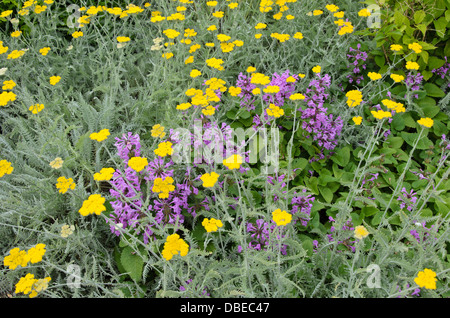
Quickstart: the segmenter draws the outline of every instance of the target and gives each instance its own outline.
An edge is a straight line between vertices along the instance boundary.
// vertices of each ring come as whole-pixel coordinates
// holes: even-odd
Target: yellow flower
[[[303,39],[303,34],[300,32],[296,32],[293,37],[296,39]]]
[[[406,69],[411,70],[418,70],[419,68],[419,64],[415,62],[409,61],[407,61],[406,64]]]
[[[162,255],[167,261],[172,260],[173,256],[178,254],[181,256],[186,256],[189,250],[189,245],[182,239],[181,239],[179,235],[175,233],[167,237],[166,241],[163,248]]]
[[[215,172],[210,172],[212,173],[206,173],[202,175],[200,179],[203,181],[203,186],[207,188],[212,187],[214,187],[215,183],[217,182],[218,178],[220,175]]]
[[[342,11],[338,12],[336,12],[332,15],[335,17],[340,19],[343,18],[345,13]]]
[[[317,16],[323,14],[323,11],[321,10],[315,10],[311,13],[315,16]]]
[[[3,91],[5,92],[0,93],[0,106],[5,106],[11,101],[15,101],[16,99],[16,94],[12,93],[14,92],[9,92]]]
[[[33,114],[36,114],[43,110],[45,108],[43,104],[37,104],[30,106],[29,109]]]
[[[371,111],[372,114],[375,118],[380,119],[386,118],[388,117],[392,117],[392,116],[391,112],[386,111],[382,110],[377,110],[379,111]]]
[[[104,206],[105,200],[100,194],[91,194],[88,199],[83,202],[82,206],[79,211],[79,213],[83,216],[87,216],[87,215],[95,213],[96,215],[100,215],[102,211],[106,211],[106,207]]]
[[[116,39],[119,43],[123,43],[128,42],[131,40],[129,37],[122,36],[118,36]]]
[[[56,158],[52,161],[50,162],[50,166],[54,169],[60,169],[62,167],[64,160],[63,162],[62,158],[58,157]]]
[[[338,11],[339,9],[339,7],[333,4],[329,4],[324,7],[329,11],[333,13],[334,12]]]
[[[189,56],[184,62],[186,65],[194,62],[194,56]]]
[[[165,136],[164,127],[159,124],[157,124],[153,126],[151,132],[151,136],[157,138],[163,138]]]
[[[265,29],[267,26],[267,24],[263,23],[259,22],[261,23],[258,23],[255,27],[255,29]]]
[[[262,35],[263,34],[259,33],[254,35],[256,39],[258,39],[262,37]]]
[[[231,96],[236,96],[240,94],[242,90],[241,87],[238,87],[230,86],[228,90],[228,92],[229,92]]]
[[[210,67],[215,68],[220,71],[224,69],[225,68],[221,65],[224,63],[222,59],[212,58],[206,60],[206,64]]]
[[[30,248],[27,252],[29,260],[32,264],[38,263],[38,262],[42,261],[42,259],[45,253],[46,253],[45,244],[40,243]]]
[[[365,8],[364,8],[362,9],[358,12],[358,14],[359,16],[364,17],[369,17],[371,14],[369,10]]]
[[[353,32],[354,28],[351,22],[349,21],[343,21],[340,30],[338,32],[339,35],[344,35]]]
[[[422,271],[418,272],[418,274],[414,281],[419,287],[429,289],[436,289],[436,283],[437,279],[436,278],[436,274],[433,270],[426,268]]]
[[[61,237],[65,238],[73,234],[74,229],[75,229],[74,225],[68,225],[66,224],[61,227],[61,234],[60,232]]]
[[[43,47],[45,48],[42,48],[38,51],[44,56],[46,56],[51,49],[50,47]]]
[[[139,172],[143,170],[148,164],[148,162],[147,158],[143,157],[131,157],[128,162],[128,166],[130,167],[137,172]]]
[[[22,33],[22,31],[17,30],[11,33],[11,37],[19,37]]]
[[[19,58],[23,56],[25,52],[25,50],[13,50],[7,57],[7,59],[15,59]]]
[[[252,66],[249,66],[246,70],[246,72],[251,73],[255,72],[256,70],[256,68]]]
[[[99,181],[107,181],[111,179],[112,178],[115,171],[115,169],[113,168],[103,168],[100,170],[101,171],[94,174],[94,180]]]
[[[362,117],[360,116],[356,116],[351,119],[354,121],[355,125],[360,125],[362,121]]]
[[[228,7],[231,9],[236,9],[234,8],[238,7],[238,3],[234,2],[230,3],[229,2]]]
[[[382,75],[381,77],[381,74],[374,72],[369,72],[368,75],[369,78],[373,81],[380,79],[381,79]]]
[[[252,94],[255,95],[259,95],[261,93],[261,89],[259,87],[255,87],[257,88],[252,89]]]
[[[83,36],[84,35],[82,31],[76,31],[72,33],[72,37],[74,38],[78,38]]]
[[[321,71],[321,66],[317,65],[318,66],[313,67],[312,70],[314,73],[320,73]]]
[[[403,49],[402,45],[396,44],[392,44],[390,47],[391,50],[397,52],[402,50]]]
[[[217,18],[222,18],[224,16],[224,12],[222,11],[217,11],[212,14],[212,15]]]
[[[61,77],[59,76],[52,76],[49,81],[51,85],[55,85],[60,81]]]
[[[270,79],[269,76],[265,75],[261,73],[253,73],[251,76],[251,83],[254,84],[266,85],[270,83]]]
[[[273,104],[271,104],[270,103],[269,108],[266,109],[266,113],[270,116],[277,118],[282,117],[280,116],[284,115],[284,110],[281,108]]]
[[[2,89],[5,90],[9,90],[13,89],[16,85],[16,83],[12,80],[8,80],[3,82],[3,86]]]
[[[292,219],[292,214],[280,209],[276,209],[276,210],[272,212],[273,221],[275,222],[277,226],[284,226],[290,223]]]
[[[159,156],[162,157],[164,157],[168,155],[172,155],[173,153],[172,143],[168,141],[167,142],[163,142],[159,144],[157,149],[154,150],[154,153]]]
[[[172,177],[167,177],[163,179],[161,178],[157,178],[154,180],[154,184],[152,188],[152,192],[157,193],[159,193],[159,198],[167,198],[169,197],[169,193],[175,190],[175,186],[172,184],[174,181]]]
[[[292,100],[304,100],[305,98],[305,96],[303,94],[299,93],[295,93],[291,95],[290,95],[289,99]]]
[[[21,250],[18,248],[14,248],[9,251],[9,255],[5,256],[3,262],[4,266],[6,266],[10,268],[8,269],[15,270],[18,266],[25,267],[26,267],[29,261],[29,256],[25,250]]]
[[[280,87],[275,85],[270,85],[266,86],[263,90],[265,93],[278,93],[280,91]]]
[[[216,25],[211,25],[206,29],[209,31],[213,31],[217,30],[217,29]]]
[[[434,122],[431,118],[427,117],[425,118],[421,118],[420,120],[416,121],[421,125],[427,128],[431,128],[433,126]]]
[[[191,107],[192,106],[190,102],[189,104],[188,102],[186,103],[182,103],[178,105],[177,105],[176,109],[179,110],[185,110]]]
[[[360,239],[367,237],[369,233],[367,229],[364,226],[360,225],[355,227],[354,234],[355,238]]]
[[[412,50],[416,53],[421,53],[422,51],[422,47],[419,43],[415,42],[410,44],[409,43],[408,48]]]
[[[59,193],[65,193],[70,189],[74,189],[76,185],[75,184],[72,178],[66,178],[63,176],[62,176],[57,179],[57,181],[56,188],[59,189]]]
[[[360,105],[360,104],[362,101],[362,93],[358,90],[352,90],[346,93],[347,101],[347,105],[350,107],[354,107]]]
[[[163,53],[162,56],[164,58],[169,59],[173,57],[174,55],[173,53],[169,52],[165,53]]]
[[[206,2],[207,6],[212,7],[216,6],[218,4],[217,1],[208,1]]]
[[[400,81],[404,80],[404,76],[402,75],[396,74],[392,74],[391,73],[390,78],[394,80],[394,82],[402,82]]]
[[[219,228],[223,226],[223,224],[221,221],[214,218],[208,219],[209,218],[204,218],[202,222],[202,224],[208,233],[217,231],[218,229]]]
[[[0,160],[0,178],[4,176],[6,174],[11,174],[13,172],[14,168],[11,166],[11,162],[7,162],[9,161],[2,159],[4,160]]]
[[[95,140],[99,142],[106,140],[107,138],[110,134],[109,129],[102,129],[101,131],[92,133],[90,134],[90,138],[91,140]]]
[[[232,170],[235,169],[239,169],[241,164],[242,164],[243,157],[237,154],[233,154],[235,155],[232,155],[226,159],[223,160],[223,165],[225,165],[228,169]]]
[[[168,37],[168,38],[173,39],[177,37],[177,36],[181,33],[173,29],[167,29],[162,32]]]

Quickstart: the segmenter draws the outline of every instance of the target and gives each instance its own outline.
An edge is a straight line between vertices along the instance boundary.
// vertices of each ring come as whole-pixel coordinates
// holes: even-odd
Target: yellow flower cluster
[[[52,76],[49,81],[51,85],[56,85],[61,79],[61,77],[59,76]]]
[[[394,82],[400,82],[404,80],[404,76],[403,75],[395,74],[391,74],[390,77]]]
[[[14,248],[9,251],[9,255],[6,256],[3,261],[4,265],[9,267],[9,269],[14,270],[19,266],[26,267],[30,263],[34,264],[41,261],[46,251],[46,244],[39,243],[26,251],[19,248]]]
[[[207,188],[210,187],[214,187],[215,183],[217,182],[218,178],[220,175],[215,172],[210,172],[212,173],[206,173],[202,175],[200,179],[203,181],[203,186]]]
[[[91,194],[88,199],[83,202],[82,206],[79,211],[79,212],[82,216],[86,216],[92,214],[100,215],[102,211],[106,211],[106,207],[104,206],[105,200],[100,194]]]
[[[228,169],[232,170],[235,169],[239,169],[243,161],[242,162],[243,157],[237,154],[235,154],[223,160],[223,165],[225,165]]]
[[[21,57],[25,54],[25,50],[13,50],[7,57],[7,59],[16,59]]]
[[[433,119],[432,119],[428,117],[424,118],[419,119],[421,120],[416,121],[421,125],[427,128],[431,128],[432,127],[434,123]]]
[[[29,298],[33,298],[37,296],[39,292],[46,290],[48,286],[48,282],[50,282],[52,278],[48,277],[47,277],[43,279],[36,279],[34,278],[34,274],[28,273],[25,277],[21,277],[19,281],[15,286],[15,294],[22,293],[26,295],[30,294],[29,295]]]
[[[362,100],[362,92],[358,90],[351,90],[346,93],[347,101],[347,105],[350,107],[355,107],[361,104]]]
[[[3,159],[4,160],[0,160],[0,178],[4,176],[6,174],[11,174],[13,172],[14,168],[11,166],[11,162],[8,161]]]
[[[64,162],[62,158],[58,157],[56,158],[52,161],[51,161],[49,165],[54,169],[60,169],[62,167],[63,163]]]
[[[275,222],[277,226],[282,226],[286,225],[290,223],[292,219],[292,214],[289,213],[284,210],[283,211],[280,209],[276,209],[276,210],[272,212],[273,221]]]
[[[169,156],[173,154],[173,152],[172,143],[168,141],[167,142],[163,142],[159,144],[157,149],[154,150],[154,153],[159,156],[162,157],[169,155]]]
[[[414,281],[419,287],[429,289],[436,289],[436,283],[437,279],[436,278],[436,274],[433,270],[426,268],[422,271],[418,272],[418,274]]]
[[[218,228],[222,227],[223,225],[223,223],[221,221],[214,218],[208,219],[209,218],[204,218],[202,222],[203,227],[204,227],[207,232],[214,232],[218,230]]]
[[[16,94],[12,92],[2,91],[4,92],[0,93],[0,106],[6,106],[8,103],[16,100]]]
[[[206,60],[206,64],[210,67],[214,68],[220,71],[224,70],[224,68],[222,64],[225,62],[221,59],[213,58],[211,58]]]
[[[352,118],[352,119],[355,124],[356,125],[360,125],[362,122],[362,117],[360,116],[356,116]]]
[[[43,47],[45,48],[42,48],[38,51],[44,56],[46,56],[51,49],[50,47]]]
[[[253,84],[266,85],[270,83],[270,77],[264,74],[260,73],[252,73],[251,78],[251,83]]]
[[[271,103],[267,109],[266,110],[267,115],[271,116],[272,117],[278,118],[284,115],[284,110],[278,106],[275,106],[277,105]]]
[[[94,180],[99,181],[107,181],[111,179],[112,178],[115,171],[115,169],[113,168],[103,168],[100,170],[101,171],[94,174]]]
[[[70,188],[71,190],[75,189],[75,183],[74,183],[72,178],[66,178],[63,176],[62,176],[57,179],[56,188],[59,189],[59,193],[66,193]]]
[[[388,111],[380,110],[374,111],[372,110],[371,112],[374,117],[380,120],[384,118],[392,117],[392,113]]]
[[[396,113],[405,112],[406,110],[404,106],[404,104],[387,99],[383,99],[382,102],[382,104],[386,106],[389,109],[393,109]]]
[[[368,230],[362,225],[358,225],[360,226],[356,226],[354,230],[354,234],[355,238],[360,239],[362,239],[368,236],[369,234]]]
[[[134,171],[139,172],[143,170],[148,164],[148,162],[147,158],[143,157],[133,157],[128,160],[128,166],[132,168]]]
[[[151,132],[151,136],[157,138],[163,138],[165,135],[164,129],[165,129],[162,125],[158,124],[157,124],[153,126]]]
[[[91,140],[95,140],[99,142],[106,140],[107,138],[110,134],[109,129],[103,129],[98,132],[95,132],[90,134],[90,138]]]
[[[275,32],[273,34],[272,32],[270,36],[276,39],[281,43],[282,43],[290,39],[290,35],[288,34],[282,34]]]
[[[162,256],[168,261],[172,259],[174,255],[186,256],[189,250],[189,246],[183,239],[182,240],[178,234],[173,234],[168,236],[164,245],[162,253]]]
[[[154,180],[154,184],[152,188],[152,192],[157,193],[159,193],[159,198],[167,198],[169,197],[169,193],[175,190],[175,186],[173,184],[174,181],[172,177],[167,177],[163,179],[161,178],[157,178]]]
[[[30,111],[34,114],[36,114],[43,110],[46,107],[42,104],[34,104],[29,107],[29,111]]]
[[[381,74],[374,72],[369,72],[368,75],[369,78],[373,81],[380,79],[381,79],[382,75],[381,77]]]

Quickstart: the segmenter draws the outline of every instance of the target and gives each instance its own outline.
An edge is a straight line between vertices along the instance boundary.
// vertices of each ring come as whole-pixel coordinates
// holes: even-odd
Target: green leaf
[[[421,23],[424,19],[426,15],[425,11],[421,10],[414,12],[414,20],[415,24],[417,24]]]
[[[408,145],[413,146],[415,143],[419,135],[420,134],[416,133],[400,132],[402,137]],[[420,150],[428,149],[430,149],[428,148],[434,144],[427,137],[423,135],[422,136],[418,142],[417,145],[416,149],[422,149]]]
[[[333,192],[327,187],[320,187],[319,189],[320,193],[327,203],[331,203],[333,198]]]
[[[143,259],[136,253],[135,253],[131,247],[125,247],[122,251],[120,259],[122,265],[124,269],[134,281],[138,282],[141,280],[144,263]]]
[[[437,85],[428,82],[424,85],[424,89],[426,90],[428,96],[433,97],[444,97],[445,95],[445,94]]]
[[[440,17],[439,19],[434,21],[434,25],[436,30],[437,35],[442,38],[445,37],[446,31],[447,21],[445,17]]]
[[[344,147],[340,149],[331,157],[331,159],[332,161],[341,166],[344,167],[348,165],[350,158],[350,148],[348,147]]]

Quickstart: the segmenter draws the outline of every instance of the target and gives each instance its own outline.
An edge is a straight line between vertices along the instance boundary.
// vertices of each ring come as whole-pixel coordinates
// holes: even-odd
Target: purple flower
[[[412,211],[413,208],[417,200],[416,194],[413,190],[412,188],[409,194],[404,186],[401,191],[402,196],[399,196],[397,200],[400,201],[401,201],[400,206],[401,210],[402,209],[406,207],[408,211]]]
[[[131,157],[140,156],[140,148],[141,150],[140,138],[138,134],[134,135],[130,132],[126,133],[128,134],[123,134],[121,138],[116,137],[115,145],[117,149],[119,156],[126,164]]]
[[[300,221],[302,225],[306,227],[310,218],[311,210],[315,199],[316,198],[311,195],[307,195],[303,194],[298,196],[293,197],[291,201],[292,207],[292,214],[294,215],[298,213],[298,218],[293,221],[295,223],[298,221]],[[303,193],[307,192],[304,188]]]
[[[270,227],[269,223],[264,221],[264,219],[259,219],[254,222],[255,223],[251,222],[247,223],[247,231],[250,235],[250,241],[247,247],[248,249],[259,250],[267,249],[270,245],[271,241],[270,242],[270,237],[277,225],[274,222]],[[285,256],[287,252],[287,245],[283,244],[280,251]],[[238,246],[238,252],[242,252],[242,246]]]

